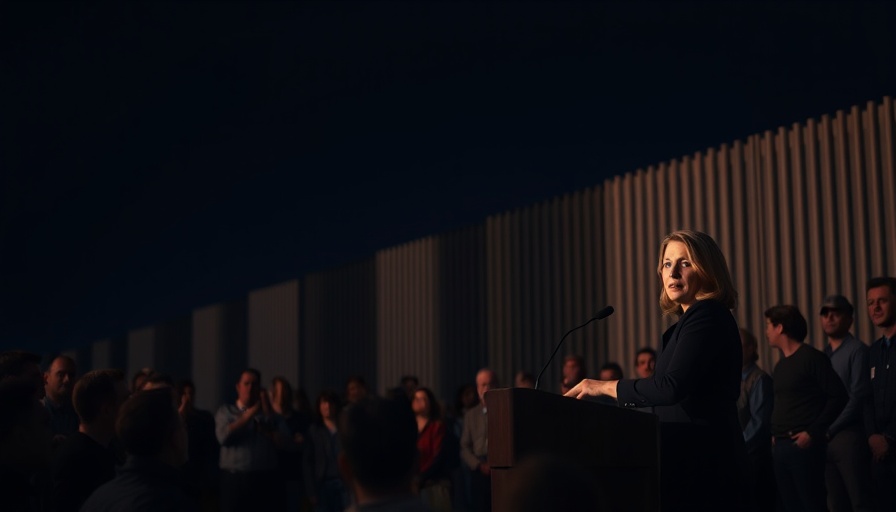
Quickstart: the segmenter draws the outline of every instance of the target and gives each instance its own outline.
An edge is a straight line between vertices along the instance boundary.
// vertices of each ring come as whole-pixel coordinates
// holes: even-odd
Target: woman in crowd
[[[417,444],[419,455],[417,482],[421,497],[430,507],[433,512],[448,512],[452,511],[451,500],[450,469],[446,450],[450,449],[451,444],[446,429],[445,424],[441,419],[440,408],[431,389],[424,387],[418,387],[414,393],[412,403],[412,409],[416,417],[418,434]]]
[[[654,375],[648,378],[605,381],[586,379],[565,394],[572,397],[607,396],[617,399],[620,406],[632,408],[652,406],[660,421],[661,457],[661,510],[742,510],[745,498],[740,491],[745,473],[746,453],[736,410],[741,381],[742,351],[737,324],[730,310],[736,306],[737,297],[725,259],[714,240],[708,234],[692,231],[675,231],[661,242],[657,271],[661,288],[659,301],[663,313],[678,315],[678,322],[668,329],[662,337],[662,350],[656,364]]]
[[[341,403],[340,397],[335,393],[324,390],[317,399],[317,412],[320,417],[309,427],[308,434],[303,447],[303,473],[307,495],[316,512],[342,512],[348,505],[347,492],[340,476],[337,464],[337,455],[340,450],[337,432],[337,426]]]

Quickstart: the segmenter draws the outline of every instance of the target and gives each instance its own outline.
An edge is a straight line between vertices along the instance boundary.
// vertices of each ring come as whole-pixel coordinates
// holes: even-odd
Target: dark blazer
[[[896,438],[896,345],[887,348],[884,344],[885,338],[882,337],[872,343],[869,352],[869,364],[873,377],[871,381],[872,393],[867,399],[865,410],[865,423],[867,435],[876,434],[882,434],[889,439],[891,452],[896,452],[892,440]]]
[[[337,446],[334,451],[334,440],[326,426],[315,422],[309,428],[303,448],[303,474],[307,495],[311,497],[318,497],[325,480],[339,478],[337,465],[338,435],[336,440]]]
[[[736,419],[736,402],[740,393],[742,358],[742,351],[737,324],[729,310],[719,302],[711,299],[695,302],[663,336],[663,346],[657,361],[653,378],[620,380],[617,389],[619,405],[625,407],[653,406],[661,422],[695,423],[710,426],[728,425],[732,413]]]
[[[746,453],[736,408],[741,382],[742,352],[739,331],[733,315],[722,303],[714,300],[701,300],[692,305],[663,336],[663,346],[657,360],[654,377],[646,379],[622,379],[617,386],[618,405],[629,408],[652,406],[660,421],[661,451],[661,500],[664,510],[702,510],[706,505],[721,510],[736,510],[743,507],[743,496],[733,482],[742,482],[746,461]]]
[[[185,483],[181,473],[178,469],[153,459],[130,456],[118,472],[115,478],[96,489],[86,501],[80,511],[85,512],[154,512],[159,511],[182,512],[192,512],[198,510],[198,504],[189,499],[185,491]]]

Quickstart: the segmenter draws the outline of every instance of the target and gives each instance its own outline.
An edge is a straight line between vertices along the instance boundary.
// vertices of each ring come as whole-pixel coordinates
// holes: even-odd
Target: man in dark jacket
[[[129,394],[124,374],[121,370],[106,369],[88,372],[75,385],[72,399],[80,421],[78,431],[65,438],[54,454],[52,468],[52,492],[51,509],[57,512],[78,511],[94,490],[115,477],[115,469],[118,462],[114,443],[116,418],[120,407]]]
[[[102,512],[117,511],[146,512],[163,510],[172,511],[195,510],[195,505],[187,500],[183,480],[179,468],[186,462],[187,454],[186,431],[173,402],[170,389],[161,388],[137,392],[122,405],[116,425],[117,434],[128,455],[127,460],[114,479],[98,488],[83,505],[82,512]]]
[[[12,512],[25,512],[39,510],[36,490],[31,482],[35,473],[44,470],[48,467],[50,455],[50,432],[47,426],[47,417],[45,411],[35,395],[35,382],[33,378],[8,377],[0,379],[0,441],[0,509]]]
[[[872,454],[872,471],[878,510],[891,512],[896,509],[896,277],[879,277],[869,280],[866,287],[867,308],[871,320],[883,335],[871,345],[869,356],[872,396],[865,413],[865,425]]]
[[[340,471],[352,488],[358,512],[428,512],[428,507],[412,491],[412,481],[417,455],[417,429],[413,414],[407,404],[396,400],[368,397],[348,407],[341,415],[338,428],[342,449],[338,457]]]

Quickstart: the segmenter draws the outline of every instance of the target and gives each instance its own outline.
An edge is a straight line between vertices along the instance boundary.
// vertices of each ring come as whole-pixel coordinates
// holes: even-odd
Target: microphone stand
[[[546,364],[539,373],[535,383],[534,389],[538,389],[539,382],[542,375],[549,366],[564,341],[569,334],[586,326],[595,320],[599,320],[605,318],[614,312],[613,306],[607,306],[596,314],[596,315],[583,324],[568,331],[562,336],[559,342],[549,358]]]

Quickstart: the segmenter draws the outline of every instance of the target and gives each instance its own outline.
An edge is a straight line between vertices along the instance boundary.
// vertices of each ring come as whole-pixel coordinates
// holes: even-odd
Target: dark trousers
[[[474,512],[489,512],[492,510],[491,489],[491,478],[482,474],[477,470],[473,470],[471,477],[471,490]]]
[[[319,487],[317,498],[317,503],[314,508],[315,512],[343,512],[349,504],[348,492],[342,480],[335,478],[324,480]]]
[[[730,430],[722,431],[707,426],[684,423],[660,423],[661,442],[660,465],[660,503],[662,512],[685,512],[708,511],[740,512],[747,509],[744,484],[747,479],[748,463],[742,435],[738,425],[734,424]]]
[[[880,511],[893,512],[896,508],[896,458],[892,449],[883,462],[873,462],[871,468],[872,476],[874,483],[876,503],[876,510]]]
[[[771,512],[775,510],[777,501],[776,485],[772,451],[772,446],[769,444],[748,454],[748,484],[746,492],[750,510],[754,512]]]
[[[825,464],[826,460],[826,443],[813,441],[812,445],[805,449],[799,448],[790,438],[777,438],[773,449],[775,474],[779,494],[786,512],[826,512]]]
[[[263,511],[286,510],[286,496],[282,474],[278,471],[232,472],[221,470],[220,480],[221,512],[245,512],[249,510],[256,510]]]
[[[827,490],[827,503],[829,512],[871,512],[873,508],[873,489],[870,471],[871,454],[864,433],[857,429],[839,431],[827,444],[827,461],[825,479]]]

